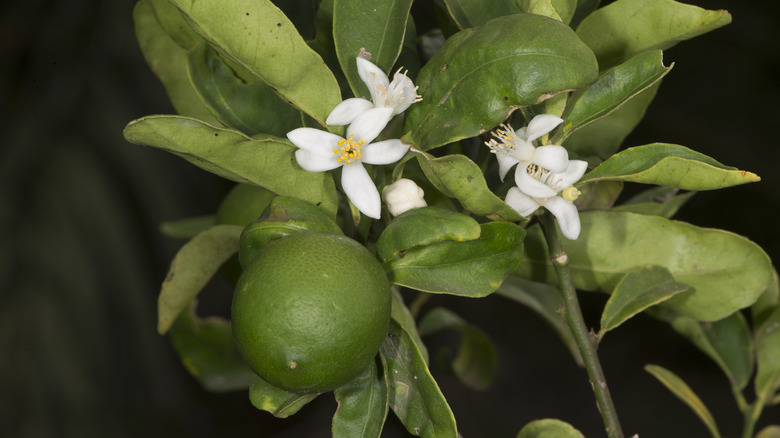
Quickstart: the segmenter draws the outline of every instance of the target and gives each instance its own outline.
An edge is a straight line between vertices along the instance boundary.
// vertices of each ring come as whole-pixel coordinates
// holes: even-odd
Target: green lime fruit
[[[382,266],[364,246],[344,235],[307,230],[269,243],[246,267],[237,285],[232,304],[232,324],[234,340],[239,351],[252,370],[268,382],[287,391],[302,393],[321,393],[337,388],[360,374],[375,356],[388,328],[391,306],[390,286]]]

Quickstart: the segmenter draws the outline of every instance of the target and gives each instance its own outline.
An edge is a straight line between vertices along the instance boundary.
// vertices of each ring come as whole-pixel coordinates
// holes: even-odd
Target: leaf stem
[[[567,255],[561,242],[560,235],[553,216],[546,212],[539,217],[546,238],[550,256],[558,277],[560,289],[564,298],[565,315],[566,321],[571,329],[586,368],[604,424],[608,438],[623,438],[623,434],[613,402],[596,351],[596,337],[589,332],[584,320],[573,283]]]

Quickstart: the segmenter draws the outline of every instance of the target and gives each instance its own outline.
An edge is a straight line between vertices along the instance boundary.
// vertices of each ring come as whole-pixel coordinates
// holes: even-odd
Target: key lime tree
[[[123,135],[131,143],[160,148],[237,184],[214,217],[186,219],[166,225],[167,233],[189,238],[174,259],[159,295],[158,332],[169,335],[187,370],[210,391],[244,390],[255,407],[286,418],[317,397],[332,396],[339,402],[330,428],[335,437],[379,437],[390,410],[414,436],[457,438],[456,420],[429,368],[430,360],[421,336],[452,328],[464,335],[451,369],[464,384],[477,389],[489,386],[496,369],[496,354],[484,333],[445,307],[419,311],[431,293],[489,300],[497,294],[529,306],[551,324],[591,383],[607,437],[624,436],[596,350],[603,337],[642,312],[673,328],[711,358],[726,375],[744,419],[743,438],[777,436],[779,425],[755,431],[763,409],[780,401],[780,306],[777,276],[766,253],[751,241],[726,231],[704,228],[670,219],[697,192],[759,181],[759,177],[680,145],[659,143],[624,148],[623,141],[642,118],[672,66],[663,63],[663,50],[729,23],[730,14],[667,0],[618,0],[600,7],[598,0],[440,0],[418,8],[409,0],[140,0],[133,11],[138,40],[147,62],[163,84],[177,114],[148,116],[128,123]],[[196,315],[194,302],[206,283],[219,271],[235,286],[231,321]],[[720,437],[715,419],[689,386],[671,370],[648,364],[646,370],[693,410],[714,437]],[[581,437],[575,426],[552,418],[516,425],[519,437]],[[609,293],[598,328],[586,325],[580,312],[577,291]],[[629,186],[646,185],[633,196],[620,195]]]

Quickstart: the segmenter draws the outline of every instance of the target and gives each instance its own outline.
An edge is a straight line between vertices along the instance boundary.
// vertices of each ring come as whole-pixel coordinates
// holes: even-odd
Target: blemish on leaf
[[[505,102],[506,101],[508,100],[508,96],[504,96],[503,98]]]
[[[440,73],[442,73],[447,70],[448,66],[446,63],[445,63],[440,70]]]
[[[443,104],[449,97],[450,96],[450,92],[447,92],[441,100],[440,99],[439,105]]]
[[[277,27],[281,27],[283,25],[281,23],[277,23]]]
[[[214,133],[214,135],[216,138],[219,134],[218,133]]]

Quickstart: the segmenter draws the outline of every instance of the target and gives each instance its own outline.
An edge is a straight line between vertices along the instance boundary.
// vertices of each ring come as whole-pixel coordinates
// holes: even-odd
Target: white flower
[[[407,109],[412,103],[420,101],[421,97],[416,94],[417,88],[401,69],[396,72],[391,83],[386,74],[374,64],[364,58],[358,57],[356,62],[359,75],[371,93],[371,101],[363,98],[349,98],[337,105],[331,112],[326,121],[327,125],[346,125],[353,122],[357,116],[372,108],[392,108],[389,119]]]
[[[374,183],[362,163],[382,165],[400,160],[410,147],[397,139],[386,140],[375,143],[371,143],[385,127],[392,111],[392,108],[376,108],[369,110],[358,116],[347,129],[347,139],[338,135],[312,128],[299,128],[289,132],[286,137],[298,148],[295,154],[297,162],[303,169],[313,172],[328,171],[342,166],[342,174],[341,181],[343,190],[352,203],[365,215],[376,219],[380,219],[381,209],[380,195]]]
[[[413,180],[402,178],[394,183],[385,187],[382,192],[382,197],[385,201],[391,214],[396,216],[406,211],[427,206],[423,197],[424,193],[423,189],[416,185]]]
[[[546,186],[555,193],[551,196],[538,197],[528,194],[523,187],[513,187],[508,191],[505,202],[523,216],[527,217],[533,213],[540,207],[544,207],[556,217],[562,233],[565,237],[571,240],[576,240],[579,236],[581,227],[577,208],[572,202],[580,195],[579,191],[572,185],[582,177],[586,170],[587,162],[579,160],[569,160],[566,171],[561,174],[555,174],[538,167],[532,168],[529,176],[536,181]],[[557,195],[562,191],[562,196]]]

